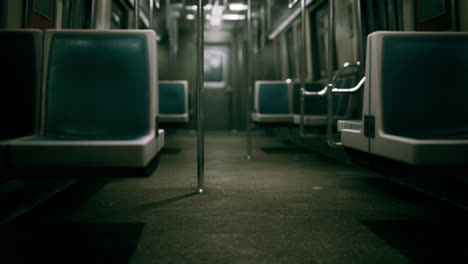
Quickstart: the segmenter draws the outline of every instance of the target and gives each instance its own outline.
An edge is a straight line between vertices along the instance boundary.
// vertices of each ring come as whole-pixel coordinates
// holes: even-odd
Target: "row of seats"
[[[299,125],[301,122],[301,110],[300,106],[301,94],[301,87],[300,83],[290,83],[283,81],[270,81],[260,80],[255,82],[254,99],[254,110],[252,114],[252,120],[257,123],[262,124],[271,124],[275,125],[282,124],[288,125],[289,124]],[[309,96],[304,98],[304,125],[309,126],[325,126],[327,123],[327,97],[315,97]],[[351,96],[347,94],[334,96],[333,113],[335,119],[340,119],[347,118],[351,112]],[[305,90],[318,92],[324,88],[324,84],[316,82],[305,83]],[[351,76],[338,79],[337,84],[342,87],[350,87],[354,81],[354,76]]]
[[[338,127],[341,132],[342,144],[346,147],[412,165],[468,165],[468,88],[465,75],[468,70],[468,34],[461,32],[376,32],[369,35],[367,41],[366,68],[365,74],[367,79],[364,87],[363,114],[361,120],[340,120]]]
[[[341,144],[346,148],[355,150],[411,165],[422,166],[453,165],[468,165],[468,90],[464,74],[468,69],[468,34],[460,32],[376,32],[368,36],[365,73],[366,81],[362,93],[361,118],[357,120],[349,120],[352,108],[349,94],[333,95],[333,119],[337,119],[337,128],[341,135]],[[282,81],[256,81],[255,86],[255,109],[251,119],[258,123],[282,124],[287,123],[300,124],[300,85],[287,83]],[[327,121],[326,97],[305,97],[305,125],[325,125]],[[306,91],[320,91],[324,84],[315,83],[306,83]],[[351,87],[353,79],[342,78],[335,86],[342,88]]]
[[[2,71],[2,79],[10,84],[3,86],[0,106],[1,124],[0,139],[1,167],[12,169],[18,168],[146,168],[155,161],[159,152],[164,145],[164,131],[159,128],[155,118],[158,114],[157,95],[157,61],[155,32],[148,30],[25,30],[0,30],[0,50],[5,57],[6,71]]]

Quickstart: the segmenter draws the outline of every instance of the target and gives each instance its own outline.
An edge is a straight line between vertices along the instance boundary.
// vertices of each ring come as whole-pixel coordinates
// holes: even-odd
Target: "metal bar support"
[[[139,29],[139,22],[140,6],[140,0],[135,0],[134,4],[135,18],[135,29]]]
[[[300,81],[301,89],[300,87],[301,92],[300,103],[300,136],[304,138],[312,135],[306,135],[304,131],[305,115],[305,96],[306,90],[305,86],[306,70],[307,62],[306,57],[306,33],[307,35],[306,28],[306,0],[301,0],[301,33],[300,44],[301,42],[300,49],[300,56],[301,60],[300,67]]]
[[[252,159],[252,138],[251,133],[252,125],[251,121],[252,115],[252,73],[251,75],[253,55],[252,48],[252,7],[251,0],[247,0],[247,7],[248,5],[247,12],[247,53],[245,57],[246,58],[245,62],[247,66],[247,70],[246,77],[248,83],[247,88],[248,89],[247,94],[246,129],[246,154],[245,159],[250,160]]]
[[[154,4],[154,0],[150,0],[149,3],[149,28],[151,29],[153,26],[153,18]]]
[[[197,99],[198,103],[197,108],[197,173],[197,179],[198,183],[197,192],[200,193],[204,193],[204,44],[204,17],[203,0],[198,0],[197,17],[197,82],[198,86],[197,95]]]
[[[341,142],[337,142],[333,137],[333,120],[334,122],[333,113],[333,95],[332,91],[333,87],[334,71],[333,67],[334,61],[334,43],[335,39],[334,32],[334,6],[335,0],[329,0],[329,12],[328,35],[328,45],[329,45],[327,57],[328,57],[328,78],[327,105],[327,111],[328,115],[327,126],[327,142],[329,146],[334,147],[341,146]]]

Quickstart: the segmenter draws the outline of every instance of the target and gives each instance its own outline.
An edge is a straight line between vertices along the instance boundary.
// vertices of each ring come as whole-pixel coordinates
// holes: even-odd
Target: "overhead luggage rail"
[[[468,34],[459,32],[376,32],[369,35],[367,47],[366,75],[368,79],[364,87],[363,118],[358,121],[341,121],[341,135],[343,146],[411,165],[468,165],[468,110],[465,106],[468,95],[464,76],[468,68],[468,58],[460,54],[468,54]],[[440,90],[444,88],[451,92]]]
[[[44,53],[43,68],[41,126],[40,135],[11,141],[8,145],[8,167],[13,169],[18,168],[126,168],[145,169],[153,165],[159,151],[164,144],[164,131],[157,128],[155,120],[158,113],[156,98],[157,89],[156,42],[154,30],[46,30],[44,36]]]

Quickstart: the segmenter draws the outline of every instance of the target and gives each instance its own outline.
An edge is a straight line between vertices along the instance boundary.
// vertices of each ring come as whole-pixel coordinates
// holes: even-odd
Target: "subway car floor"
[[[468,219],[465,211],[396,184],[376,172],[319,154],[271,136],[256,133],[253,137],[253,160],[245,160],[245,137],[228,133],[207,133],[205,140],[205,194],[196,194],[196,136],[180,133],[167,134],[165,146],[158,167],[151,176],[145,178],[101,179],[84,179],[9,223],[1,225],[1,263],[393,263],[464,263],[468,258]]]

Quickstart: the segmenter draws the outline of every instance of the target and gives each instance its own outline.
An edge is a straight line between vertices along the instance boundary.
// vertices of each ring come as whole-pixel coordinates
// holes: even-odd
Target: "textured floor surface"
[[[377,173],[332,159],[271,137],[257,136],[253,138],[253,160],[244,160],[245,148],[244,137],[218,133],[208,133],[206,137],[205,182],[206,194],[196,195],[196,136],[169,135],[157,169],[149,178],[82,181],[12,223],[1,226],[2,239],[0,263],[393,263],[466,263],[468,248],[468,223],[466,213],[449,207],[445,204],[392,183]]]

